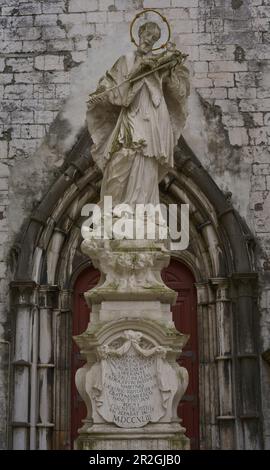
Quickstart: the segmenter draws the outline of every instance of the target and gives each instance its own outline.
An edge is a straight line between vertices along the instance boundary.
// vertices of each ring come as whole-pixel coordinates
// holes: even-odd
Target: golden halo
[[[159,12],[153,9],[144,9],[144,10],[137,14],[132,21],[130,25],[130,32],[131,42],[135,44],[138,48],[139,46],[139,44],[137,44],[135,39],[133,35],[133,28],[135,23],[140,16],[148,12],[153,12],[157,14],[163,21],[166,24],[168,32],[168,36],[167,41],[160,46],[152,49],[152,51],[154,51],[165,48],[167,44],[170,40],[171,35],[171,31],[170,26],[165,16],[164,16]]]

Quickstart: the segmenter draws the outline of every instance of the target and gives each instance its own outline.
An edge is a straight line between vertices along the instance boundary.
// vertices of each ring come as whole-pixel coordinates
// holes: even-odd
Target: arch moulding
[[[188,266],[196,279],[200,370],[199,374],[200,428],[201,449],[242,449],[261,448],[259,370],[258,345],[258,318],[256,300],[257,275],[253,266],[253,239],[246,225],[225,196],[202,166],[182,137],[175,151],[175,167],[160,184],[161,201],[165,203],[188,203],[190,208],[190,243],[188,249],[182,252],[172,252],[172,256]],[[88,202],[98,202],[101,174],[89,154],[90,138],[85,128],[67,157],[61,175],[47,193],[30,218],[26,229],[20,240],[14,279],[11,283],[11,296],[14,324],[13,390],[12,419],[10,425],[10,446],[15,449],[61,449],[70,447],[70,361],[72,317],[72,289],[77,276],[90,263],[80,251],[81,235],[81,208]]]

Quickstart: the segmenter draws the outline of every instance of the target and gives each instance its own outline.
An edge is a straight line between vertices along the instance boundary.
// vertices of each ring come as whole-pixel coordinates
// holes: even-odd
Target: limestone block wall
[[[192,94],[190,101],[190,115],[184,135],[189,144],[218,185],[226,192],[231,192],[232,202],[249,226],[257,242],[255,263],[260,275],[260,302],[261,348],[262,352],[270,347],[270,238],[270,161],[269,157],[270,119],[270,0],[12,0],[1,0],[0,7],[0,94],[1,100],[0,121],[0,353],[3,358],[0,374],[0,401],[6,405],[0,408],[0,448],[7,447],[6,419],[9,415],[8,403],[9,373],[9,343],[12,332],[12,315],[9,310],[8,289],[16,260],[16,245],[33,209],[42,199],[45,192],[61,172],[66,152],[73,144],[79,131],[84,126],[85,101],[88,93],[93,90],[97,79],[118,56],[129,48],[129,24],[135,14],[143,8],[158,8],[170,21],[174,41],[181,50],[189,54],[188,66],[191,72]],[[265,446],[270,447],[270,383],[270,366],[262,362],[262,373]]]

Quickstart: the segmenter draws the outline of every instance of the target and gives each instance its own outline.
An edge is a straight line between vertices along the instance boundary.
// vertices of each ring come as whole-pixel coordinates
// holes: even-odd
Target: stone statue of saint
[[[112,196],[113,206],[124,202],[132,207],[137,203],[144,204],[159,204],[159,183],[173,165],[174,148],[184,127],[187,115],[187,99],[190,90],[188,69],[183,65],[184,57],[171,42],[161,54],[153,53],[152,48],[161,36],[161,29],[157,23],[149,21],[141,25],[138,32],[139,43],[136,51],[120,57],[109,71],[100,79],[97,90],[90,97],[87,115],[88,128],[94,143],[91,150],[93,158],[104,174],[101,189],[101,202],[105,196]]]

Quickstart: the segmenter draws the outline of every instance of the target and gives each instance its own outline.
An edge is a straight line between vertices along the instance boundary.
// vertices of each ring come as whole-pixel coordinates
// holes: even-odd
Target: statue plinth
[[[86,302],[92,307],[91,322],[85,332],[74,338],[87,362],[76,374],[76,385],[87,407],[87,415],[76,442],[76,449],[185,449],[189,448],[189,441],[177,415],[177,407],[188,385],[188,374],[186,369],[178,365],[176,361],[189,337],[177,331],[172,320],[171,305],[176,301],[176,293],[163,284],[160,271],[169,264],[170,256],[164,243],[144,240],[85,240],[82,244],[82,251],[90,257],[95,267],[101,271],[100,283],[93,289],[85,293]]]

